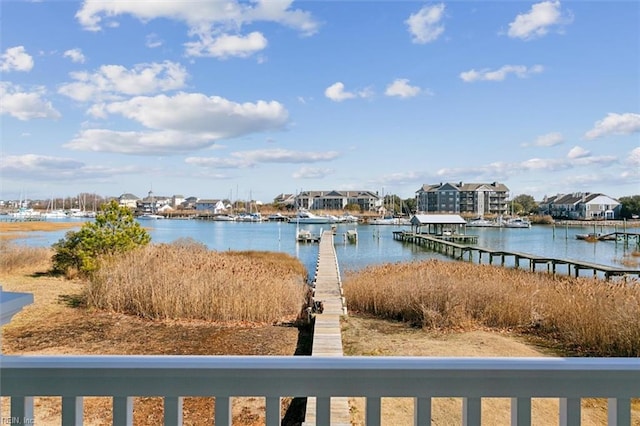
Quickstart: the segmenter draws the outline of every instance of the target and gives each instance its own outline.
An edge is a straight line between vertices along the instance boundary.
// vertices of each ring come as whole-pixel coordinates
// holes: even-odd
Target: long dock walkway
[[[312,356],[343,356],[340,321],[340,317],[346,314],[346,304],[343,296],[339,266],[337,260],[334,244],[334,236],[332,231],[324,231],[321,236],[314,285],[314,302],[322,306],[315,316]],[[345,426],[351,426],[348,402],[347,397],[319,398],[311,397],[307,399],[306,416],[304,426],[326,425]]]
[[[500,264],[504,267],[506,257],[514,257],[514,267],[519,269],[521,260],[528,261],[530,271],[535,272],[537,264],[546,266],[548,273],[557,274],[557,265],[567,265],[567,275],[578,277],[581,270],[592,270],[594,277],[600,272],[607,281],[612,277],[617,276],[635,275],[640,277],[640,271],[636,268],[622,268],[568,259],[561,259],[534,255],[525,253],[490,249],[481,247],[459,244],[445,240],[439,237],[403,231],[393,231],[393,238],[400,241],[410,242],[444,254],[462,261],[466,255],[469,261],[473,261],[474,253],[477,254],[478,264],[482,263],[484,254],[488,257],[488,263],[492,265],[495,257],[500,258]]]

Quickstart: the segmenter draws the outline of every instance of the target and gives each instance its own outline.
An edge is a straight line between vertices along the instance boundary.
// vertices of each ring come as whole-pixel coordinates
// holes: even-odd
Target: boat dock
[[[315,274],[313,297],[314,305],[319,307],[315,315],[312,350],[312,356],[333,357],[339,357],[343,355],[340,320],[341,316],[347,313],[346,303],[343,294],[339,267],[334,245],[334,234],[332,230],[322,232],[319,247],[319,251]],[[306,415],[304,426],[326,425],[351,426],[348,398],[344,397],[318,397],[307,398]]]
[[[412,243],[424,246],[430,250],[444,254],[459,260],[467,260],[473,262],[476,257],[478,263],[482,265],[484,258],[490,264],[494,264],[494,259],[499,258],[501,266],[505,266],[507,258],[513,257],[516,270],[520,267],[521,261],[527,261],[529,271],[535,272],[538,265],[546,266],[547,273],[558,274],[557,265],[567,265],[567,275],[578,277],[581,270],[591,270],[596,277],[599,272],[603,274],[606,281],[615,276],[635,275],[640,277],[640,270],[603,265],[574,260],[553,258],[512,251],[496,250],[480,247],[461,244],[443,239],[443,237],[420,234],[404,231],[394,231],[392,236],[395,240]]]

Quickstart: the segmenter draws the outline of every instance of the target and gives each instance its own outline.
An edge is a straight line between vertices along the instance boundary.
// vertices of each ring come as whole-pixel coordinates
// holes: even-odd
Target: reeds
[[[636,278],[626,283],[616,283],[595,279],[562,277],[485,265],[431,260],[411,263],[376,266],[348,275],[343,284],[346,298],[350,311],[361,311],[385,318],[405,321],[425,328],[448,329],[467,328],[480,326],[501,329],[514,329],[538,335],[561,343],[566,349],[586,355],[609,356],[640,356],[640,283]]]
[[[31,268],[35,265],[43,265],[45,270],[50,267],[50,260],[52,252],[49,248],[39,247],[32,247],[25,245],[20,245],[5,241],[0,240],[0,266],[5,274],[27,268]]]
[[[151,245],[112,259],[93,275],[87,293],[87,303],[93,307],[155,319],[193,319],[232,322],[278,322],[298,315],[304,305],[307,288],[305,284],[306,273],[303,266],[297,259],[282,253],[236,252],[220,252],[210,251],[202,244],[180,241],[172,244]]]

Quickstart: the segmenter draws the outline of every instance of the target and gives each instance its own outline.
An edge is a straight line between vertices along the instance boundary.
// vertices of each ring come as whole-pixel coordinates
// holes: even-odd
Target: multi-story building
[[[540,214],[549,215],[555,218],[576,219],[616,219],[620,217],[621,203],[617,200],[601,193],[578,192],[570,194],[559,194],[549,197],[545,197],[539,205]]]
[[[382,204],[382,200],[377,193],[370,191],[342,191],[333,190],[329,191],[304,191],[295,196],[295,207],[311,210],[342,210],[348,205],[357,205],[362,212],[377,211]]]
[[[486,214],[507,214],[509,190],[504,184],[496,182],[490,183],[460,183],[442,183],[430,185],[426,184],[416,192],[416,207],[418,212],[431,213],[456,213],[460,214],[467,213],[482,216]]]

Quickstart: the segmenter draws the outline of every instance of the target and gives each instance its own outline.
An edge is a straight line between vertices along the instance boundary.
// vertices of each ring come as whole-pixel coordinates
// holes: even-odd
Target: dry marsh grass
[[[50,266],[50,261],[52,254],[51,249],[42,247],[30,247],[30,246],[14,244],[4,240],[0,240],[0,265],[5,273],[10,273],[41,265],[48,269]]]
[[[294,318],[300,313],[305,301],[307,288],[305,284],[306,272],[303,265],[297,259],[282,253],[238,252],[217,252],[208,250],[204,245],[181,241],[171,244],[160,244],[152,245],[113,259],[92,276],[87,292],[87,304],[92,307],[154,319],[192,319],[212,321],[273,323]]]
[[[556,341],[566,349],[586,355],[640,357],[640,284],[637,279],[627,283],[614,283],[593,279],[564,277],[484,265],[476,265],[460,262],[431,261],[383,265],[368,268],[355,274],[349,274],[344,281],[344,291],[350,310],[368,313],[385,318],[404,321],[424,328],[447,329],[467,329],[480,326],[501,329],[515,329]]]

